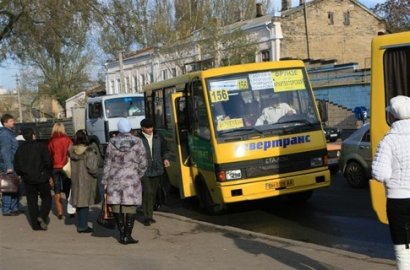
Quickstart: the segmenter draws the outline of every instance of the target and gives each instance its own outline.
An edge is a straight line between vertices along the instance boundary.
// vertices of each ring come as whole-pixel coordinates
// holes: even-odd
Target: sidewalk
[[[54,215],[49,216],[51,220],[48,231],[32,231],[25,215],[14,217],[6,217],[0,216],[0,270],[18,270],[22,269],[39,270],[57,269],[62,270],[98,269],[105,270],[141,269],[154,270],[160,269],[175,270],[192,269],[196,270],[209,269],[251,269],[255,270],[270,269],[373,269],[395,269],[393,261],[377,259],[358,254],[312,244],[276,237],[269,236],[235,228],[219,226],[194,220],[168,213],[156,212],[155,217],[157,223],[145,228],[140,222],[136,221],[133,234],[134,238],[139,239],[140,244],[123,246],[116,241],[118,234],[116,230],[107,230],[94,223],[95,232],[91,235],[77,233],[74,224],[74,219],[57,220]],[[98,210],[94,208],[90,216],[90,220],[95,220]]]

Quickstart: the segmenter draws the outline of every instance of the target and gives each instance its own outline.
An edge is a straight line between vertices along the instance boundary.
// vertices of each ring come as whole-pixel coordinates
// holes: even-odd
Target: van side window
[[[96,102],[94,103],[90,103],[89,106],[88,115],[90,119],[93,119],[102,117],[102,103],[100,102]]]

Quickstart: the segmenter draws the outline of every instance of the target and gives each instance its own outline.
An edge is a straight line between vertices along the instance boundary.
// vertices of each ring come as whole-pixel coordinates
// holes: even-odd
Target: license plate
[[[329,159],[328,161],[328,165],[335,164],[339,163],[338,162],[338,159]]]
[[[265,185],[266,189],[273,189],[284,188],[295,185],[294,184],[294,180],[292,179],[284,179],[286,180],[282,180],[274,182],[266,183]]]
[[[337,137],[337,134],[331,134],[330,137]]]

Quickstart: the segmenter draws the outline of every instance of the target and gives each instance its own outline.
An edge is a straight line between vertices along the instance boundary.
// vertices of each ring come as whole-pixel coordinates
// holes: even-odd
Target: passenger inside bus
[[[139,108],[134,104],[132,103],[134,102],[130,102],[130,104],[128,110],[128,116],[135,116],[140,114],[141,112],[140,108]]]
[[[226,121],[232,119],[242,119],[245,127],[250,127],[254,124],[260,113],[260,106],[258,101],[253,97],[251,92],[242,91],[242,92],[231,93],[228,100],[220,102],[216,102],[212,104],[212,109],[216,122],[221,121]]]
[[[277,123],[280,118],[286,115],[291,115],[296,114],[296,110],[294,109],[288,104],[284,102],[280,102],[280,98],[279,94],[276,94],[270,97],[270,105],[262,110],[262,113],[255,123],[255,126],[257,126]]]

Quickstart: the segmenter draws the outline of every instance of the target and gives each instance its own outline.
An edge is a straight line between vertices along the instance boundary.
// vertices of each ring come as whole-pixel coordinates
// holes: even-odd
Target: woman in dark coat
[[[139,241],[132,238],[132,232],[136,215],[137,206],[141,205],[142,197],[142,191],[141,178],[145,173],[147,166],[147,162],[145,150],[141,139],[130,134],[131,127],[127,119],[123,118],[118,123],[118,129],[120,133],[115,137],[110,140],[106,151],[103,180],[102,182],[105,186],[107,197],[107,203],[111,206],[120,234],[119,242],[123,244],[133,244]]]
[[[71,194],[70,203],[76,208],[77,218],[77,231],[80,233],[89,233],[94,232],[92,228],[88,227],[88,220],[89,206],[98,202],[97,183],[98,161],[98,154],[96,150],[88,145],[88,136],[84,130],[80,130],[76,132],[74,145],[69,149],[69,154],[71,161]]]

